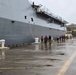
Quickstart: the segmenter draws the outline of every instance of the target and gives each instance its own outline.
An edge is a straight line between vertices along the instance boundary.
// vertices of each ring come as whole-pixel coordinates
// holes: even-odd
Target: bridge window
[[[33,18],[31,18],[32,23],[33,22]]]
[[[25,16],[25,19],[27,19],[27,16]]]
[[[12,24],[16,22],[12,20],[11,22]]]

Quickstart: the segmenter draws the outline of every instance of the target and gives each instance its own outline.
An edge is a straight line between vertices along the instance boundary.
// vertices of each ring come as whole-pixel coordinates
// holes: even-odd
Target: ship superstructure
[[[30,3],[28,0],[0,0],[0,39],[5,39],[6,41],[6,45],[12,45],[16,44],[29,43],[34,42],[34,38],[36,37],[40,38],[42,36],[48,35],[47,36],[51,35],[52,37],[56,38],[60,36],[65,34],[66,32],[66,27],[65,25],[66,21],[59,17],[55,16],[51,13],[47,12],[44,10],[43,9],[42,5],[35,5],[34,2],[31,4]]]

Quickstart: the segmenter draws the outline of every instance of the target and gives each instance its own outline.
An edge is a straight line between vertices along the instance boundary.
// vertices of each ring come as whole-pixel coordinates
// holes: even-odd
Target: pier
[[[24,47],[18,47],[6,50],[0,50],[0,75],[76,75],[74,74],[75,72],[75,66],[72,65],[75,65],[76,59],[75,61],[76,53],[76,39],[69,39],[64,42],[61,42],[57,43],[56,41],[51,44],[51,47],[48,42],[46,47],[44,43],[43,44],[41,43],[28,45]],[[2,55],[3,52],[3,57]]]

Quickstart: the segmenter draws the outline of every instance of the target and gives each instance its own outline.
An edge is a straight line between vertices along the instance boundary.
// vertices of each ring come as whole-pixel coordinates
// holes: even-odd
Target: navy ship
[[[30,4],[29,0],[0,0],[0,39],[5,39],[6,41],[6,45],[12,45],[26,43],[31,43],[35,41],[35,37],[41,38],[39,37],[43,36],[43,38],[46,34],[48,36],[50,35],[54,38],[56,38],[65,34],[66,32],[66,25],[64,24],[68,23],[60,17],[54,16],[52,13],[47,11],[47,9],[44,9],[42,5],[40,4],[38,5],[33,2],[31,3]]]

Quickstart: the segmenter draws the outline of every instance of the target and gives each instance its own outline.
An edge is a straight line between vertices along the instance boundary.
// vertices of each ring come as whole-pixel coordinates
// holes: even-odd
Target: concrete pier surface
[[[75,56],[76,58],[76,39],[69,39],[64,42],[62,43],[53,43],[51,47],[49,43],[46,45],[42,43],[41,45],[41,43],[37,44],[33,44],[25,47],[20,47],[14,48],[7,50],[0,50],[0,75],[74,75],[76,74],[75,70],[76,70],[75,64],[76,62],[75,58],[76,60]],[[72,66],[72,70],[71,68]],[[70,73],[71,72],[73,73]]]

